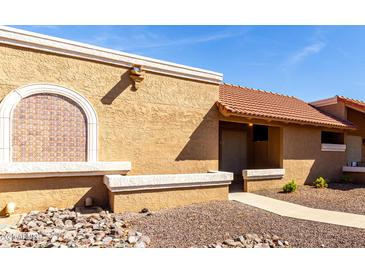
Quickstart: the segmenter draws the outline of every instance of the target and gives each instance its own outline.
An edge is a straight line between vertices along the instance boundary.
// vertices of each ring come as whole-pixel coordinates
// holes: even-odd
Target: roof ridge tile
[[[336,97],[341,99],[353,101],[358,103],[365,104],[365,101],[359,100],[360,99],[355,99],[341,95],[336,95]]]
[[[294,96],[290,95],[288,95],[276,92],[266,90],[262,89],[247,87],[248,86],[243,86],[235,84],[225,83],[225,82],[221,84],[223,85],[230,86],[239,88],[243,89],[247,89],[249,90],[262,92],[267,94],[271,94],[285,97],[292,98],[302,101],[302,100]]]

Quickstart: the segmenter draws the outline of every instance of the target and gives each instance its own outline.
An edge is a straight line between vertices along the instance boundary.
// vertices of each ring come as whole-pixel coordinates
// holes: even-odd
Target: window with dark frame
[[[321,136],[321,143],[324,144],[344,144],[344,133],[338,132],[322,131]]]

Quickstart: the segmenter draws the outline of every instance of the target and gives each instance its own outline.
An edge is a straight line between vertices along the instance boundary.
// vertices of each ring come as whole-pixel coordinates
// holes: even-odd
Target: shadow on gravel
[[[353,183],[329,183],[328,188],[329,189],[339,190],[346,191],[356,189],[365,189],[365,184]]]

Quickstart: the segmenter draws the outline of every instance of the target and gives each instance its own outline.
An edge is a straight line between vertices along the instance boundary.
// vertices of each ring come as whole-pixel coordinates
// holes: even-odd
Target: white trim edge
[[[54,177],[77,176],[90,176],[110,174],[127,174],[131,169],[131,162],[56,162],[13,162],[15,163],[0,164],[0,179],[25,178],[37,178]]]
[[[333,105],[338,103],[338,99],[336,96],[334,97],[329,98],[316,101],[308,103],[311,105],[316,107],[320,107],[324,106]]]
[[[243,170],[242,173],[244,180],[257,180],[276,179],[282,179],[285,174],[285,169],[249,169],[247,170]]]
[[[82,108],[87,118],[87,162],[93,162],[97,161],[98,151],[98,120],[96,112],[90,102],[82,95],[70,89],[61,86],[50,84],[33,84],[18,88],[9,93],[0,103],[0,163],[6,163],[11,162],[12,155],[11,154],[11,135],[12,113],[16,106],[22,99],[35,94],[46,93],[61,95],[75,102],[78,106]]]
[[[146,71],[148,71],[185,78],[219,84],[223,81],[223,74],[211,71],[159,60],[105,48],[54,37],[4,26],[0,26],[0,43],[21,47],[34,49],[47,52],[69,56],[90,60],[117,65],[125,67],[131,67],[135,64],[142,65]]]
[[[211,172],[207,173],[181,174],[152,175],[138,175],[132,176],[110,175],[104,175],[104,183],[111,192],[118,192],[138,190],[157,189],[182,188],[191,187],[200,187],[224,185],[229,185],[233,179],[233,173],[225,172]]]
[[[345,144],[321,144],[321,151],[326,152],[345,152],[347,147],[346,146]]]
[[[343,166],[343,172],[347,172],[360,173],[365,173],[365,167],[357,167]]]

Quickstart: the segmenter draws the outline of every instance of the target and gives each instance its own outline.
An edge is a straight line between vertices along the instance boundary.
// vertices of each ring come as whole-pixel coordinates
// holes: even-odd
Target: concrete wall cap
[[[282,178],[285,174],[285,169],[249,169],[247,170],[243,170],[242,173],[244,179],[247,180],[251,180],[270,179],[278,179]]]
[[[117,175],[104,175],[104,183],[108,188],[112,192],[129,191],[133,190],[148,189],[183,188],[184,187],[213,186],[220,185],[229,185],[233,179],[233,173],[225,172],[211,172],[207,173],[181,174],[146,175],[125,176]]]
[[[346,144],[321,144],[321,151],[326,152],[345,152],[347,147]]]
[[[347,172],[360,173],[365,173],[365,167],[357,167],[343,166],[343,172]]]
[[[89,176],[111,174],[125,174],[131,170],[131,163],[126,161],[127,162],[22,162],[4,163],[0,165],[0,179],[19,178],[33,178],[52,177],[75,176]]]

